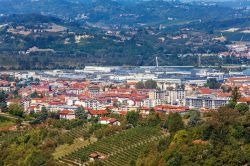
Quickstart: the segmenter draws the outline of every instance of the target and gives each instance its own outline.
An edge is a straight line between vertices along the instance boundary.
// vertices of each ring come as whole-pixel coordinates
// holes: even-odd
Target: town
[[[61,119],[76,119],[75,112],[80,107],[88,113],[88,120],[92,117],[98,117],[100,122],[105,124],[114,123],[108,119],[103,117],[110,113],[124,115],[130,111],[137,111],[144,116],[148,115],[151,110],[168,114],[170,112],[177,112],[183,115],[191,109],[197,109],[200,111],[206,111],[215,110],[220,107],[229,103],[231,96],[231,92],[234,87],[238,87],[242,97],[239,102],[250,103],[249,92],[250,77],[248,69],[240,72],[233,72],[225,73],[221,71],[213,69],[178,68],[162,67],[102,67],[86,66],[85,70],[64,70],[42,71],[5,71],[1,72],[0,90],[4,92],[8,95],[6,102],[8,107],[14,104],[21,105],[25,114],[36,113],[41,112],[44,108],[50,112],[58,113]]]

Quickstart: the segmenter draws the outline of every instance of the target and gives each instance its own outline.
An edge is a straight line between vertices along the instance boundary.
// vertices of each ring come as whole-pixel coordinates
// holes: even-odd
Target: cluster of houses
[[[154,89],[137,89],[136,87],[137,81],[131,81],[118,83],[102,81],[96,82],[88,80],[81,81],[67,80],[41,80],[38,82],[24,85],[17,87],[20,82],[13,82],[2,79],[0,82],[0,90],[10,94],[6,104],[18,103],[22,104],[26,113],[39,112],[44,108],[51,112],[58,112],[61,119],[76,119],[75,112],[80,106],[87,114],[88,118],[94,117],[98,117],[101,124],[112,124],[119,125],[119,122],[107,116],[110,112],[121,115],[125,115],[129,111],[138,111],[143,115],[148,115],[151,110],[166,113],[173,112],[184,113],[191,109],[215,109],[228,103],[232,94],[221,89],[212,89],[193,83],[188,82],[180,86],[178,82],[165,82],[156,80],[158,88]],[[250,77],[244,77],[231,77],[226,79],[222,84],[223,87],[229,88],[238,87],[242,95],[240,102],[250,103]],[[12,97],[15,90],[18,94],[19,98]]]

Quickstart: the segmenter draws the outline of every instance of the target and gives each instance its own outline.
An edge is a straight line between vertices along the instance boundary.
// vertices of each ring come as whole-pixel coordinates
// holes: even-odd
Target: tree
[[[133,124],[131,125],[136,126],[139,119],[139,113],[137,112],[131,111],[127,113],[126,117],[126,121],[130,124]]]
[[[167,119],[167,127],[170,133],[174,133],[178,131],[179,130],[184,129],[184,124],[182,120],[182,117],[177,113],[170,113]]]
[[[24,112],[22,106],[21,108],[20,104],[16,103],[12,104],[11,104],[8,109],[9,113],[16,116],[23,117]]]
[[[223,106],[225,107],[221,107],[217,110],[219,111],[215,111],[211,113],[211,117],[209,121],[206,121],[210,124],[215,127],[219,126],[221,125],[226,126],[234,124],[238,122],[238,118],[240,114],[236,111],[227,107]]]
[[[240,103],[235,106],[235,110],[239,111],[241,114],[245,114],[248,110],[249,112],[249,106],[245,103]]]
[[[138,81],[140,82],[137,82],[135,86],[137,90],[138,89],[144,89],[145,87],[143,81]]]
[[[20,98],[19,93],[18,95],[18,90],[16,90],[18,89],[14,90],[13,95],[14,98],[16,99]]]
[[[3,91],[1,92],[0,93],[0,111],[5,112],[7,111],[7,105],[6,100],[7,96]]]
[[[145,88],[148,89],[156,89],[157,87],[157,82],[151,79],[149,81],[148,79],[145,83]]]
[[[121,103],[117,101],[118,102],[114,102],[113,105],[113,106],[117,108],[121,106]]]
[[[84,111],[83,107],[78,107],[76,111],[75,112],[76,117],[82,120],[86,120],[87,119],[87,115]]]
[[[231,101],[233,101],[234,103],[238,103],[237,102],[241,97],[241,93],[239,92],[239,88],[238,87],[234,87],[233,91],[232,89]]]
[[[159,114],[154,111],[150,111],[150,113],[145,119],[145,124],[148,126],[156,126],[160,124],[161,122],[161,118],[160,120]]]
[[[211,133],[211,137],[212,141],[216,144],[218,144],[223,147],[223,143],[228,143],[230,136],[229,136],[231,128],[230,126],[237,124],[239,121],[239,116],[240,116],[239,112],[233,109],[226,107],[222,107],[217,110],[219,111],[215,111],[211,113],[211,117],[210,118],[207,122],[213,129]]]
[[[177,131],[173,138],[172,142],[170,143],[181,143],[185,141],[187,139],[188,135],[187,131],[185,130],[180,130],[178,131]]]
[[[220,88],[222,89],[224,93],[228,93],[232,91],[232,88],[231,87],[223,86]]]
[[[181,164],[181,157],[177,151],[176,153],[171,156],[172,157],[168,159],[166,165],[173,166],[180,166]]]
[[[216,78],[209,78],[207,81],[207,82],[205,86],[209,87],[211,89],[217,89],[221,86],[220,85],[217,81]]]
[[[38,93],[36,91],[29,96],[32,98],[39,98],[40,97]]]
[[[193,126],[199,123],[201,119],[200,114],[197,110],[191,110],[189,111],[190,117],[188,123],[189,126]]]
[[[238,87],[234,87],[234,89],[233,89],[231,94],[231,98],[229,102],[229,104],[227,104],[228,107],[232,109],[234,109],[238,101],[241,97],[241,93],[239,91]]]
[[[224,146],[221,152],[219,157],[220,159],[218,163],[216,164],[221,165],[243,165],[245,164],[245,160],[242,149],[238,146],[233,146],[228,145]]]
[[[47,111],[46,107],[42,107],[40,118],[41,121],[45,121],[48,117],[48,109]]]

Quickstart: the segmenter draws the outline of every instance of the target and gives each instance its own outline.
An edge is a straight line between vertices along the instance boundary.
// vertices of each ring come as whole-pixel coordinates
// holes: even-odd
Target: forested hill
[[[12,0],[0,0],[0,13],[5,14],[26,14],[35,13],[55,16],[67,20],[79,20],[86,21],[94,23],[99,22],[104,22],[108,24],[121,23],[131,24],[140,23],[144,23],[161,22],[170,18],[178,20],[213,19],[226,18],[230,18],[235,17],[235,13],[240,15],[241,10],[237,11],[230,8],[224,7],[220,7],[216,5],[195,5],[184,3],[175,2],[159,1],[137,1],[133,2],[131,1],[127,2],[123,1],[105,0],[99,0],[92,1],[84,0],[18,0],[20,1]]]
[[[250,33],[241,34],[242,31],[247,31],[249,24],[249,10],[236,9],[209,3],[189,3],[158,1],[154,0],[150,1],[100,0],[18,0],[0,0],[0,67],[3,69],[36,69],[69,68],[81,68],[85,65],[155,65],[154,60],[157,55],[160,60],[160,65],[197,65],[197,56],[191,54],[201,54],[206,53],[217,54],[228,50],[226,45],[238,40],[250,41]],[[229,62],[240,63],[249,63],[246,59],[239,58],[232,60],[215,56],[202,58],[204,65],[221,65]],[[221,33],[231,28],[238,28],[239,32],[229,33],[224,33],[226,40],[214,40],[221,36]]]

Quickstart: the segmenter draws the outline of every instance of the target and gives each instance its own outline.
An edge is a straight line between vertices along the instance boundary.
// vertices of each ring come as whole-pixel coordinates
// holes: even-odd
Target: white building
[[[71,120],[76,118],[75,115],[74,111],[66,110],[64,110],[60,112],[59,111],[60,119],[64,119]]]
[[[98,119],[98,123],[101,124],[106,125],[111,124],[112,125],[116,125],[120,126],[121,124],[119,121],[114,118],[105,117],[101,117]]]
[[[197,96],[191,97],[193,96],[187,97],[185,99],[185,106],[187,106],[191,108],[195,108],[199,109],[200,108],[204,108],[215,109],[220,107],[221,106],[225,105],[229,102],[230,98],[220,98],[210,95],[205,95],[207,96],[203,95],[205,96]]]
[[[184,105],[184,101],[187,93],[185,90],[179,89],[175,89],[177,90],[171,90],[167,91],[166,101],[171,105]]]

